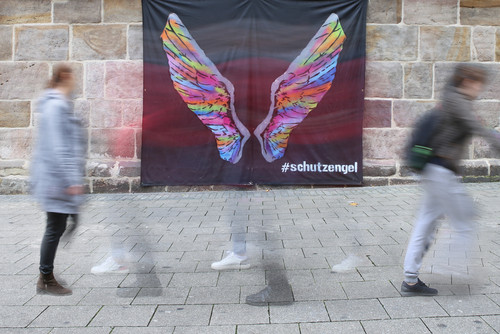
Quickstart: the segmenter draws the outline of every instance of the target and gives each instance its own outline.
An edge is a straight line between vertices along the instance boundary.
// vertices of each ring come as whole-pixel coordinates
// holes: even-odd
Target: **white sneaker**
[[[228,252],[228,254],[226,257],[219,261],[211,264],[211,268],[215,270],[240,269],[247,269],[251,267],[252,266],[248,263],[244,262],[248,259],[247,256],[242,256],[238,255],[233,252]]]
[[[93,274],[114,273],[128,273],[129,271],[127,267],[116,262],[113,257],[110,256],[103,262],[99,265],[95,266],[91,268],[91,273]]]

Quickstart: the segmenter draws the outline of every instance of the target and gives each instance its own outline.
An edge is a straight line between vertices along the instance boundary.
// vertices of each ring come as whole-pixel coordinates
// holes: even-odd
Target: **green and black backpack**
[[[407,166],[417,171],[422,171],[426,165],[434,155],[434,151],[432,147],[432,140],[437,132],[438,130],[441,117],[439,108],[433,108],[427,112],[421,117],[416,122],[406,149],[406,156],[405,158]]]

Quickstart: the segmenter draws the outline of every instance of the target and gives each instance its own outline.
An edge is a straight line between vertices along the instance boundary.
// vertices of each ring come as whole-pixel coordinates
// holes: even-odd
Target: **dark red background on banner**
[[[243,1],[235,6],[233,1],[201,1],[197,4],[173,1],[143,0],[144,47],[144,106],[141,168],[143,185],[195,185],[218,184],[360,184],[362,180],[362,116],[364,96],[366,1]],[[272,82],[285,71],[331,13],[337,13],[346,35],[346,41],[340,56],[332,86],[318,105],[291,134],[284,157],[270,163],[263,158],[259,143],[253,134],[246,144],[240,162],[232,164],[220,158],[213,134],[186,105],[173,86],[160,35],[171,11],[177,14],[209,58],[215,63],[221,74],[231,81],[235,88],[235,107],[238,117],[251,133],[266,116],[270,108]],[[359,164],[357,173],[282,172],[281,167],[284,163],[299,164],[305,161],[309,163],[338,164]]]

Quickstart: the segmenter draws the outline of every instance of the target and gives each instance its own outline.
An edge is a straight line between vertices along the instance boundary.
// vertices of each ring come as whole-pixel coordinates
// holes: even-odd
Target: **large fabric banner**
[[[362,183],[362,121],[364,93],[366,18],[367,0],[213,0],[195,1],[173,0],[143,0],[144,58],[144,105],[141,168],[142,185],[272,184],[316,184],[357,185]]]

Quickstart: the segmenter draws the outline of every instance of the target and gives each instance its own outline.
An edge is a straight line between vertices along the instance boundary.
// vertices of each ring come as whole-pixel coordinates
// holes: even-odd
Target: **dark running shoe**
[[[246,303],[250,305],[257,306],[266,306],[270,304],[279,305],[289,305],[293,303],[293,295],[291,287],[287,282],[286,284],[274,285],[269,285],[262,290],[254,294],[246,296]]]
[[[433,296],[438,294],[438,293],[437,289],[434,289],[429,287],[419,279],[417,283],[413,285],[409,285],[407,282],[403,281],[401,287],[401,292],[403,296]]]

